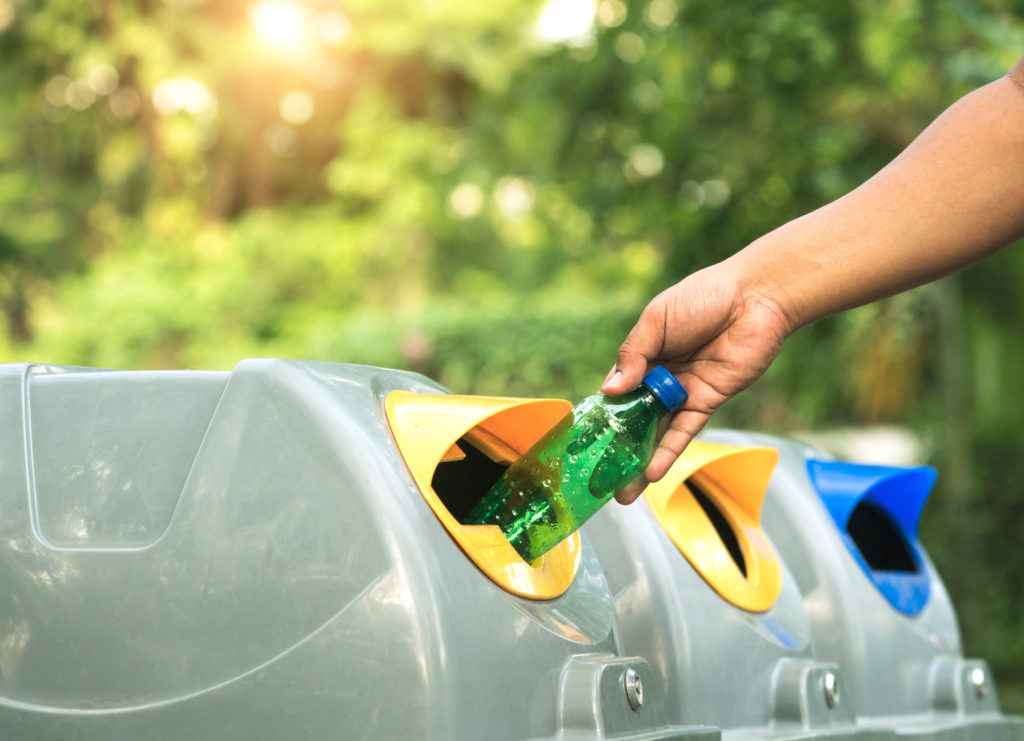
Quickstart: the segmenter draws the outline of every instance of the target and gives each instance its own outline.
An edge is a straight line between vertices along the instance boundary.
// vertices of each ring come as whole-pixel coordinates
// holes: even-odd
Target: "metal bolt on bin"
[[[246,360],[229,372],[113,371],[26,364],[0,366],[0,404],[9,422],[0,431],[0,736],[6,739],[386,739],[635,740],[980,738],[1021,738],[1019,722],[1000,714],[988,667],[960,657],[954,614],[929,563],[929,600],[917,617],[878,611],[879,592],[852,558],[807,474],[808,452],[779,440],[740,435],[699,441],[642,504],[606,507],[578,533],[533,563],[524,562],[494,526],[464,526],[460,519],[502,470],[569,410],[567,401],[458,396],[417,374],[362,366],[281,360]],[[907,645],[914,687],[883,706],[864,688],[863,676],[890,665],[876,657],[907,637],[893,626],[909,619],[934,627],[945,646]],[[831,636],[830,607],[859,614],[856,635]],[[822,533],[809,536],[793,518],[812,520]],[[846,641],[859,640],[866,654],[844,649]],[[807,564],[808,548],[827,564]]]

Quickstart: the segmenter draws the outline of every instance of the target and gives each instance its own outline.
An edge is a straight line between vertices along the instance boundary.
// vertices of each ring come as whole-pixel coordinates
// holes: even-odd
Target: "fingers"
[[[653,303],[645,309],[617,352],[616,362],[601,387],[601,392],[612,396],[621,395],[638,387],[647,371],[651,360],[657,357],[664,344],[665,330],[662,314]]]
[[[655,297],[645,308],[618,351],[615,365],[603,383],[601,391],[609,395],[620,395],[636,388],[650,367],[659,361],[680,363],[721,332],[732,321],[737,299],[737,287],[706,269],[686,278]]]
[[[676,415],[671,426],[661,439],[653,457],[643,476],[632,482],[615,495],[615,499],[622,505],[631,504],[640,496],[649,484],[661,480],[686,447],[703,427],[710,415],[704,412],[684,411]]]
[[[687,446],[700,431],[706,423],[710,415],[706,412],[685,410],[676,414],[669,429],[660,440],[651,462],[645,470],[645,478],[647,482],[659,481],[665,475]]]
[[[622,371],[615,364],[611,369],[602,383],[601,392],[611,395],[617,395],[621,393],[617,390],[621,384]]]
[[[629,484],[615,495],[616,501],[624,505],[630,504],[638,498],[646,487],[648,483],[646,479],[641,476],[636,480]]]

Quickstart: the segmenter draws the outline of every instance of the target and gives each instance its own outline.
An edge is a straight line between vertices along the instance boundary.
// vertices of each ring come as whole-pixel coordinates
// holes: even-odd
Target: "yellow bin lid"
[[[464,437],[495,461],[508,464],[517,459],[572,410],[571,403],[564,400],[422,394],[399,390],[390,393],[385,400],[386,413],[396,444],[425,500],[452,537],[474,564],[497,584],[513,594],[534,599],[551,599],[564,593],[572,583],[580,565],[581,543],[577,532],[532,563],[526,562],[514,549],[496,525],[463,525],[453,517],[432,487],[434,472],[441,462],[461,459],[464,455],[456,443]]]
[[[645,496],[655,515],[679,550],[710,586],[721,596],[734,605],[750,611],[766,611],[774,604],[781,591],[781,569],[777,556],[760,523],[761,506],[771,476],[778,459],[778,450],[765,447],[743,447],[694,440],[662,480],[647,487]],[[702,491],[716,506],[735,536],[743,558],[746,574],[741,570],[690,487],[691,483]]]

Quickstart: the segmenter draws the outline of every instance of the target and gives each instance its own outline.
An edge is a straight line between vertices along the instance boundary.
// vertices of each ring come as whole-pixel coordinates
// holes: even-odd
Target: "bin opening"
[[[808,475],[839,532],[848,551],[862,572],[892,607],[909,616],[919,615],[929,600],[930,576],[917,541],[918,526],[922,510],[937,477],[935,469],[927,466],[905,467],[873,465],[809,458],[807,462]]]
[[[899,528],[879,506],[862,500],[853,510],[847,524],[847,532],[871,569],[878,571],[917,573],[920,568],[911,548]]]
[[[541,600],[557,598],[570,587],[580,566],[581,540],[577,532],[531,564],[523,560],[496,525],[465,525],[462,520],[511,464],[572,410],[571,402],[562,400],[464,396],[449,394],[423,394],[394,389],[385,398],[385,412],[398,449],[426,503],[464,554],[497,585],[518,596]]]
[[[507,468],[508,464],[493,460],[472,443],[467,437],[461,437],[456,444],[463,455],[462,459],[443,460],[434,471],[431,485],[443,504],[458,522],[465,524],[465,519],[473,508],[498,480]]]
[[[778,451],[772,448],[744,447],[693,440],[663,479],[647,487],[645,498],[665,532],[692,567],[722,598],[741,609],[762,613],[771,608],[781,591],[782,577],[779,561],[760,524],[761,505],[773,470],[778,460]]]
[[[733,561],[745,578],[747,575],[746,564],[738,538],[732,527],[726,518],[707,494],[692,477],[686,480],[685,484],[711,523]]]

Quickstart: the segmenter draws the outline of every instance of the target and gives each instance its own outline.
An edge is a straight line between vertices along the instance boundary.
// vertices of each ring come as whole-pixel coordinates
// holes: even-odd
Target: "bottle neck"
[[[655,423],[669,412],[666,406],[646,385],[642,385],[635,390],[619,397],[606,398],[605,403],[614,418],[618,420],[616,426],[622,429],[631,429],[637,432],[641,429]]]
[[[645,403],[649,408],[653,410],[658,418],[673,411],[661,399],[658,395],[653,392],[646,384],[641,384],[640,389]]]

